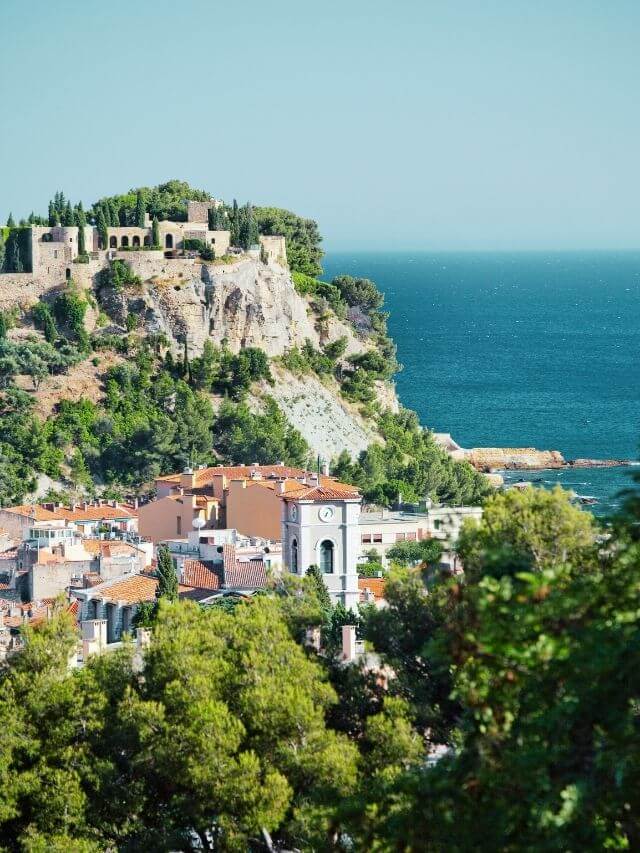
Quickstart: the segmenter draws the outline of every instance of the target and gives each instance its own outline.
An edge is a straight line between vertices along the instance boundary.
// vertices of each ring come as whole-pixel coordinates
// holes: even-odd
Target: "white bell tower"
[[[348,608],[357,609],[359,598],[357,563],[360,548],[358,520],[360,514],[361,498],[354,489],[349,497],[339,497],[329,486],[325,489],[320,487],[295,496],[282,496],[282,527],[283,561],[289,572],[303,576],[313,563],[320,568],[326,585],[334,601],[340,601]]]

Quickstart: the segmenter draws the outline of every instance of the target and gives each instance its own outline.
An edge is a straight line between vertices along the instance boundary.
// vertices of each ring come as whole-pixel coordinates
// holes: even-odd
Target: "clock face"
[[[332,520],[334,516],[334,509],[330,506],[324,506],[320,508],[318,515],[321,521],[328,522]]]
[[[295,521],[297,518],[297,508],[295,504],[290,505],[290,512],[289,510],[291,520]]]

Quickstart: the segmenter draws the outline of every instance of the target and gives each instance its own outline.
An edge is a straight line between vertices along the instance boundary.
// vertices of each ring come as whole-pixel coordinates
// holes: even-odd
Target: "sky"
[[[235,0],[111,0],[100,4],[81,0],[0,0],[0,221],[44,211],[56,189],[87,204],[104,195],[179,177],[222,198],[285,207],[318,221],[327,249],[410,250],[639,248],[640,244],[640,4],[635,0],[394,0],[326,0],[314,3],[297,0]]]

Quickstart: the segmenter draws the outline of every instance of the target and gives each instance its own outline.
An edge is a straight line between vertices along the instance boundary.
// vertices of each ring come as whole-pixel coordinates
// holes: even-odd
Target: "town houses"
[[[45,619],[57,600],[64,600],[82,626],[83,648],[93,652],[117,646],[135,627],[135,616],[141,604],[155,601],[158,585],[156,562],[159,547],[167,547],[175,571],[179,596],[207,606],[226,598],[247,598],[275,583],[285,572],[302,578],[312,565],[318,567],[332,600],[355,612],[361,603],[384,607],[384,576],[369,577],[363,568],[374,559],[385,570],[389,564],[388,552],[398,543],[437,539],[443,543],[443,563],[456,571],[455,543],[464,520],[482,515],[477,507],[405,506],[395,510],[365,508],[360,490],[331,476],[326,465],[314,471],[278,463],[270,465],[253,464],[203,466],[157,477],[152,497],[141,503],[99,500],[73,504],[47,503],[0,508],[0,656],[20,648],[20,627]]]

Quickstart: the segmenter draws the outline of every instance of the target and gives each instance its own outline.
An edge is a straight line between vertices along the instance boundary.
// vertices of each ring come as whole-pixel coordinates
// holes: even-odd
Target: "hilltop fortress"
[[[0,273],[0,310],[17,305],[23,309],[28,308],[49,290],[72,278],[83,286],[89,286],[94,275],[115,259],[126,260],[139,275],[151,274],[159,261],[183,262],[195,259],[195,253],[188,251],[188,241],[199,241],[212,249],[218,259],[236,251],[230,246],[230,230],[210,230],[208,224],[210,207],[219,207],[223,202],[213,199],[207,201],[187,201],[187,221],[161,220],[157,222],[157,244],[153,246],[153,228],[149,215],[145,215],[145,227],[119,226],[107,228],[107,245],[103,245],[97,227],[91,224],[84,227],[85,257],[79,254],[79,228],[75,226],[23,226],[20,230],[23,234],[24,267],[31,271]],[[259,236],[260,244],[247,253],[260,258],[266,263],[287,267],[285,238],[281,236]]]

